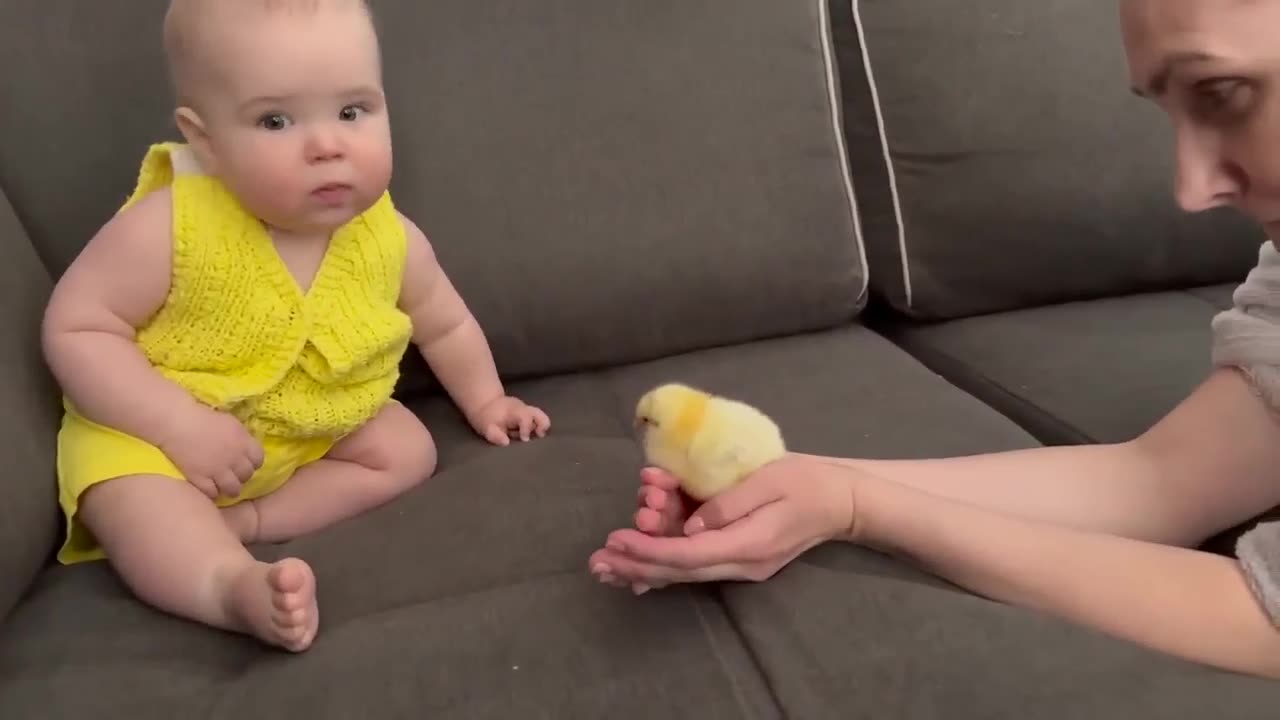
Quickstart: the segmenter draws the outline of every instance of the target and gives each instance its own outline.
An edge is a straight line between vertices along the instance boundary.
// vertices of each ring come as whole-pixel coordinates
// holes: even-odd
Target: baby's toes
[[[318,623],[318,610],[316,602],[314,576],[309,566],[301,560],[290,558],[276,563],[268,574],[268,582],[273,591],[272,602],[272,622],[283,644],[290,649],[297,650],[305,648],[314,636]]]

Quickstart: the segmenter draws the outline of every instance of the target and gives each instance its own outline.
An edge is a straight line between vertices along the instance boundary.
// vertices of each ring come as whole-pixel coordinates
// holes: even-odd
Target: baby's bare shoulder
[[[398,216],[404,228],[405,234],[407,259],[405,264],[415,264],[420,265],[424,263],[434,264],[436,261],[433,249],[429,240],[419,226],[411,219],[397,210]]]
[[[112,217],[95,233],[59,280],[53,301],[72,301],[73,305],[98,304],[136,327],[162,306],[169,292],[172,260],[172,225],[171,194],[166,188],[149,194]]]
[[[404,265],[402,292],[407,305],[414,305],[425,296],[430,294],[442,271],[432,246],[423,231],[408,217],[397,211],[405,230],[406,250]]]
[[[135,260],[143,259],[160,262],[167,268],[171,261],[173,244],[172,223],[172,194],[168,188],[162,188],[148,194],[109,219],[90,240],[81,254],[97,261],[102,256],[116,256],[123,254]]]

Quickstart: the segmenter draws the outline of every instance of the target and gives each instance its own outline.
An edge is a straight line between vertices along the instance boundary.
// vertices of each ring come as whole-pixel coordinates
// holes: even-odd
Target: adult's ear
[[[207,130],[201,117],[193,108],[186,106],[181,106],[175,109],[174,117],[179,130],[195,154],[198,161],[205,172],[212,173],[216,172],[216,161]]]

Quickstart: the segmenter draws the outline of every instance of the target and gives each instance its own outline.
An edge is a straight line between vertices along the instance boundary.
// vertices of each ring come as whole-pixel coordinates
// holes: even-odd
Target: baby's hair
[[[267,12],[314,12],[324,7],[358,5],[373,22],[373,15],[368,0],[170,0],[163,22],[163,46],[171,83],[178,102],[183,105],[191,101],[190,90],[194,86],[196,73],[193,69],[199,62],[198,55],[200,51],[197,35],[200,23],[211,7],[256,10]]]

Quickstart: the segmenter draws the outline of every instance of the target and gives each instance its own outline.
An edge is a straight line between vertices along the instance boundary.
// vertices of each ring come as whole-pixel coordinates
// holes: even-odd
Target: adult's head
[[[1280,41],[1280,0],[1120,0],[1122,28],[1134,91],[1156,103],[1169,116],[1174,130],[1176,169],[1175,192],[1180,205],[1191,212],[1231,204],[1261,223],[1272,238],[1280,238]]]

